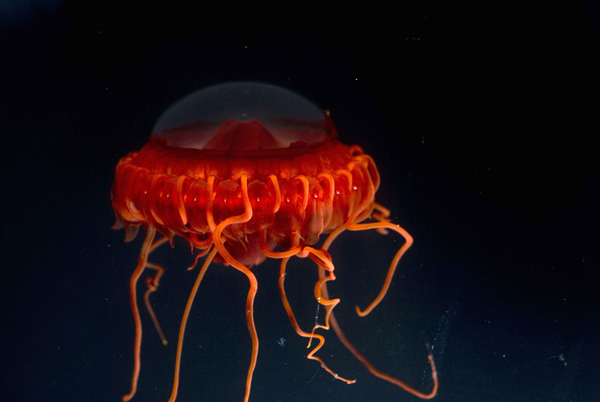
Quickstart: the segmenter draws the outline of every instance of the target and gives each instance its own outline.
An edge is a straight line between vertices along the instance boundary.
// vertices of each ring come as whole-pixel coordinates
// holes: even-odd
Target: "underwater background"
[[[337,6],[322,4],[203,4],[199,10],[165,4],[134,7],[115,2],[4,2],[0,10],[0,91],[2,246],[0,305],[2,312],[0,388],[5,401],[117,401],[129,391],[133,361],[134,326],[129,304],[128,281],[136,265],[142,237],[124,244],[124,232],[110,230],[115,220],[109,196],[118,159],[144,146],[157,118],[171,103],[202,87],[226,81],[253,80],[286,87],[330,111],[341,142],[360,145],[377,165],[382,179],[376,200],[391,210],[391,219],[411,233],[416,242],[401,261],[386,298],[367,318],[356,317],[354,305],[365,307],[378,294],[391,259],[403,240],[393,233],[383,236],[374,231],[342,234],[331,249],[338,279],[329,286],[331,295],[342,299],[335,312],[347,336],[380,369],[427,393],[432,386],[426,343],[431,345],[439,376],[438,402],[597,401],[600,382],[600,331],[599,178],[600,7],[593,0],[538,4],[518,2],[486,3],[449,0],[399,3],[394,10],[380,3]],[[249,401],[417,401],[415,397],[371,375],[341,344],[332,331],[321,331],[327,342],[318,354],[338,375],[358,380],[352,386],[336,380],[306,356],[306,340],[294,333],[277,292],[278,262],[269,260],[253,269],[260,283],[254,311],[261,346]],[[193,306],[186,334],[178,401],[242,401],[251,347],[244,311],[248,280],[233,268],[215,264],[208,270]],[[173,249],[163,245],[151,258],[167,268],[152,302],[169,343],[163,346],[145,310],[141,309],[144,332],[141,373],[135,401],[167,401],[171,392],[178,326],[197,272],[185,270],[193,261],[188,245],[178,238]],[[292,259],[285,286],[301,326],[308,331],[314,323],[317,306],[312,290],[317,277],[314,263]]]

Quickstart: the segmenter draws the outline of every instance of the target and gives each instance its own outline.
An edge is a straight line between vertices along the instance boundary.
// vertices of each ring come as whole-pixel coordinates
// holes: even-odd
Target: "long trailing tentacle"
[[[141,249],[137,267],[131,277],[130,282],[130,302],[135,324],[136,333],[134,347],[134,368],[130,393],[122,397],[123,402],[129,401],[136,393],[141,364],[140,361],[140,357],[142,337],[142,327],[141,320],[137,303],[137,283],[140,277],[147,265],[147,261],[149,253],[152,248],[152,243],[155,237],[156,231],[152,226],[148,226],[147,232]]]
[[[248,292],[246,304],[246,315],[247,323],[252,342],[252,352],[250,365],[247,376],[245,397],[243,402],[248,402],[249,398],[253,373],[256,365],[258,353],[259,342],[254,320],[254,301],[258,288],[258,284],[255,276],[251,271],[232,256],[227,250],[221,237],[222,231],[229,225],[247,222],[252,218],[253,212],[248,193],[248,179],[246,174],[242,174],[240,178],[242,197],[245,209],[243,214],[227,218],[216,226],[213,232],[213,238],[214,244],[220,255],[226,262],[246,275],[250,283],[250,288]]]
[[[312,339],[315,338],[319,340],[319,344],[312,350],[308,353],[307,358],[318,361],[324,369],[330,373],[335,378],[350,384],[354,383],[356,380],[349,380],[341,377],[326,365],[321,358],[314,356],[317,351],[319,351],[324,344],[325,340],[323,336],[314,333],[307,333],[301,329],[295,317],[291,306],[285,293],[284,282],[286,274],[286,267],[289,257],[286,257],[282,259],[280,266],[280,272],[278,286],[281,299],[293,327],[300,336]]]
[[[356,380],[349,380],[340,376],[328,367],[321,358],[313,355],[324,345],[325,340],[323,336],[314,333],[315,329],[320,328],[329,329],[328,319],[326,317],[326,326],[315,326],[310,334],[300,328],[286,295],[284,284],[287,263],[291,257],[295,255],[302,258],[306,257],[310,257],[318,266],[322,266],[330,272],[330,277],[319,280],[315,286],[315,297],[319,303],[331,309],[339,302],[339,299],[329,300],[326,298],[321,297],[321,286],[326,281],[335,279],[333,273],[334,267],[329,254],[325,251],[307,247],[302,248],[300,245],[295,245],[291,249],[279,252],[272,251],[268,246],[266,240],[267,235],[266,230],[262,230],[259,239],[259,244],[262,252],[268,257],[282,259],[280,266],[280,275],[278,285],[281,299],[293,327],[300,336],[310,338],[308,347],[310,347],[312,339],[315,338],[319,340],[319,344],[312,350],[308,353],[307,358],[318,361],[324,369],[330,373],[335,378],[350,384],[354,383]]]
[[[168,343],[164,335],[156,315],[150,303],[150,295],[158,290],[160,279],[164,272],[164,268],[160,265],[148,262],[147,261],[146,267],[156,270],[157,274],[153,277],[147,277],[146,280],[147,289],[144,295],[144,299],[147,310],[153,322],[158,334],[162,342],[165,347]],[[165,243],[170,239],[166,236],[164,236],[150,245],[148,252],[148,255]]]
[[[156,329],[162,341],[163,345],[167,345],[168,343],[165,337],[158,320],[156,315],[151,305],[150,300],[150,295],[155,292],[158,288],[160,280],[164,272],[164,268],[160,265],[151,263],[147,263],[146,267],[154,269],[158,272],[154,277],[147,277],[146,280],[147,289],[144,295],[144,299],[147,311],[150,315]]]
[[[313,355],[324,345],[325,340],[323,336],[313,333],[317,327],[313,328],[312,333],[307,333],[301,329],[296,319],[291,306],[287,298],[284,285],[287,263],[292,256],[309,257],[315,261],[319,266],[323,266],[331,272],[331,278],[319,281],[315,286],[315,296],[318,301],[330,309],[338,303],[339,299],[331,300],[321,297],[320,289],[325,280],[331,280],[335,279],[333,272],[334,267],[328,253],[321,250],[317,250],[311,247],[306,247],[296,244],[288,250],[282,251],[274,251],[270,249],[267,243],[267,233],[266,229],[262,229],[259,238],[259,246],[263,254],[270,258],[282,259],[280,266],[280,273],[278,285],[281,299],[293,327],[300,336],[310,338],[311,342],[313,338],[319,339],[319,344],[312,350],[308,353],[307,358],[318,361],[324,369],[337,379],[341,380],[349,384],[354,383],[356,380],[348,380],[340,376],[328,367],[321,358]],[[276,178],[272,175],[270,179],[275,192],[275,207],[273,213],[277,212],[281,200],[281,196]],[[304,190],[304,207],[306,207],[308,196],[308,184],[306,178],[300,182],[302,182]],[[330,185],[333,189],[333,178],[329,175],[323,175]],[[318,327],[329,329],[329,323],[324,326]],[[330,203],[333,199],[333,191],[331,191]]]
[[[359,316],[363,317],[369,314],[384,298],[388,290],[400,259],[411,246],[413,242],[412,236],[404,229],[398,225],[390,223],[388,219],[389,211],[373,201],[375,193],[375,188],[368,169],[363,163],[364,163],[368,164],[369,159],[363,158],[361,163],[353,165],[362,170],[362,174],[369,178],[366,196],[362,199],[359,206],[349,217],[345,224],[345,228],[351,231],[357,231],[375,229],[381,233],[388,229],[395,231],[405,238],[405,242],[396,253],[389,267],[383,287],[373,302],[363,311],[356,305],[356,311]],[[377,209],[379,212],[373,215],[379,222],[363,223],[358,223],[372,215],[373,208]]]
[[[326,310],[325,325],[315,324],[312,333],[314,334],[315,330],[319,328],[329,330],[329,317],[333,309],[340,301],[340,299],[329,299],[328,295],[324,294],[322,290],[326,282],[335,280],[334,267],[332,260],[328,252],[323,249],[315,249],[311,247],[305,247],[302,252],[301,257],[309,256],[317,265],[320,270],[328,271],[329,275],[320,277],[314,288],[314,295],[317,302],[324,306]]]
[[[438,386],[438,379],[434,359],[430,349],[429,351],[428,358],[432,372],[433,388],[431,392],[427,394],[420,392],[402,381],[387,374],[375,368],[363,354],[347,339],[340,326],[332,310],[330,311],[329,320],[332,328],[340,340],[353,355],[375,376],[400,387],[411,394],[423,399],[431,399],[437,394]],[[328,298],[328,292],[326,284],[323,285],[322,292],[323,296]],[[319,267],[319,277],[321,278],[325,277],[325,270],[321,267]]]
[[[363,317],[369,314],[384,298],[389,288],[399,262],[403,255],[411,246],[413,242],[413,238],[408,232],[398,225],[387,222],[372,222],[374,223],[352,224],[346,225],[347,230],[356,231],[375,229],[389,229],[395,231],[405,238],[405,242],[397,252],[390,265],[382,288],[375,300],[364,310],[362,310],[356,305],[356,311],[359,316]]]
[[[189,297],[180,326],[178,341],[173,387],[171,396],[168,402],[172,402],[176,399],[178,390],[181,360],[182,349],[185,331],[186,326],[190,311],[194,300],[201,282],[208,268],[217,252],[217,248],[213,248],[206,259],[201,269],[195,282]]]
[[[374,204],[374,208],[380,212],[380,215],[372,215],[380,222],[362,224],[350,223],[339,227],[332,231],[321,247],[327,251],[335,239],[345,230],[391,229],[398,232],[405,237],[406,242],[396,254],[389,268],[385,283],[378,296],[372,304],[363,312],[356,308],[359,315],[364,316],[371,312],[374,307],[382,300],[388,289],[398,263],[405,251],[409,248],[412,243],[412,237],[399,226],[388,222],[389,211],[378,204]],[[427,394],[421,392],[411,387],[402,381],[376,369],[362,353],[347,339],[340,326],[330,306],[326,306],[326,310],[328,315],[329,323],[340,340],[353,355],[374,375],[378,377],[402,388],[406,391],[422,399],[431,399],[437,394],[438,384],[437,372],[433,356],[429,349],[428,359],[432,370],[433,388],[431,392]],[[329,299],[326,281],[324,281],[321,290],[323,297]],[[319,276],[320,280],[326,279],[325,269],[319,265]]]
[[[160,265],[148,262],[147,262],[146,267],[156,270],[157,274],[153,277],[151,276],[146,278],[147,289],[144,295],[144,299],[147,310],[151,318],[159,336],[165,347],[168,343],[161,328],[160,324],[151,304],[150,299],[151,294],[158,290],[160,280],[164,272],[164,268]],[[211,247],[207,247],[200,251],[195,257],[193,265],[188,268],[189,271],[194,268],[200,258],[206,255],[210,251]],[[163,236],[162,238],[154,242],[149,249],[149,254],[157,248],[170,240],[167,236]]]

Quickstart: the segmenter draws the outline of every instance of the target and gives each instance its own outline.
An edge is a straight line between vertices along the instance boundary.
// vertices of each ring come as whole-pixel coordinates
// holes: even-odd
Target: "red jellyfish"
[[[381,301],[387,292],[400,258],[412,244],[412,237],[401,227],[388,221],[389,211],[373,200],[381,180],[375,163],[358,145],[348,146],[338,141],[337,132],[327,112],[294,93],[275,86],[250,82],[236,82],[212,86],[189,95],[167,110],[158,120],[147,144],[138,152],[132,152],[118,162],[111,198],[117,219],[116,227],[126,229],[126,241],[133,240],[141,226],[146,232],[138,263],[130,281],[130,301],[135,323],[134,367],[131,390],[122,400],[127,401],[134,397],[141,366],[140,359],[142,325],[138,308],[137,281],[147,268],[157,273],[146,280],[145,304],[164,343],[164,338],[149,302],[149,295],[157,289],[164,268],[148,260],[150,252],[178,235],[199,251],[198,257],[206,256],[190,295],[181,321],[171,402],[176,400],[184,333],[192,304],[205,272],[213,261],[232,266],[246,275],[250,284],[246,304],[246,317],[252,344],[244,401],[249,402],[253,372],[258,358],[259,340],[254,321],[254,300],[259,286],[251,268],[269,258],[280,259],[279,293],[293,327],[300,336],[319,341],[306,357],[318,361],[326,371],[349,384],[355,382],[341,377],[330,369],[322,359],[315,355],[324,344],[324,337],[315,331],[332,327],[341,341],[372,374],[390,382],[423,399],[434,398],[438,387],[437,373],[431,351],[428,356],[432,372],[433,390],[425,394],[378,370],[345,337],[333,314],[333,309],[341,300],[329,298],[326,282],[335,280],[335,266],[327,249],[343,230],[359,231],[372,229],[397,232],[405,240],[390,264],[383,288],[373,302],[365,310],[355,309],[360,317],[369,314]],[[317,325],[308,332],[301,329],[286,296],[284,284],[287,263],[292,256],[311,259],[318,269],[319,277],[314,289],[315,299],[326,309],[325,325]],[[329,235],[321,248],[312,248],[322,234]],[[157,231],[163,236],[156,240]]]

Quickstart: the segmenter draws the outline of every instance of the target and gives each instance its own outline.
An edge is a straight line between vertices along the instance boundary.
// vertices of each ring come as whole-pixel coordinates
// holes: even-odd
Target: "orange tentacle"
[[[347,230],[358,231],[364,230],[385,228],[395,231],[405,238],[405,243],[400,248],[394,257],[391,263],[382,288],[380,292],[373,302],[363,311],[356,307],[357,314],[362,317],[368,315],[384,298],[388,290],[399,262],[402,257],[411,246],[413,242],[413,238],[408,232],[398,225],[392,224],[388,222],[373,222],[375,223],[353,224],[346,225]]]
[[[163,345],[167,345],[168,343],[164,335],[155,313],[151,305],[150,300],[150,295],[157,290],[159,285],[160,279],[164,272],[164,268],[157,264],[147,263],[146,267],[151,268],[157,270],[156,276],[147,278],[146,283],[148,288],[144,295],[145,304],[160,338],[161,338]]]
[[[232,266],[246,275],[250,283],[246,304],[246,313],[247,323],[252,341],[252,352],[250,366],[248,372],[246,384],[246,390],[244,402],[248,402],[249,398],[253,373],[257,360],[259,344],[258,337],[254,321],[254,301],[258,288],[258,284],[255,276],[249,269],[234,258],[227,250],[221,238],[222,231],[228,226],[232,224],[248,222],[252,217],[253,213],[251,204],[248,195],[247,175],[243,173],[240,177],[242,196],[245,209],[244,214],[227,218],[216,227],[213,233],[213,240],[216,248],[223,259]]]
[[[217,248],[213,248],[203,265],[195,282],[187,302],[182,320],[180,326],[178,341],[173,387],[171,396],[168,402],[174,402],[177,396],[178,390],[180,371],[181,359],[184,336],[187,322],[192,305],[203,277],[217,252]]]
[[[318,334],[310,333],[304,332],[300,327],[295,317],[291,306],[285,293],[284,282],[286,274],[286,265],[290,258],[285,258],[281,260],[280,268],[280,272],[278,286],[281,299],[293,327],[300,336],[310,338],[316,338],[319,340],[319,344],[312,350],[308,353],[307,358],[318,361],[324,369],[337,379],[346,382],[347,384],[351,384],[355,382],[355,380],[348,380],[340,376],[332,370],[324,363],[322,359],[313,355],[323,346],[325,341],[324,337]]]
[[[415,389],[402,381],[387,374],[375,368],[369,361],[346,337],[338,323],[332,311],[329,318],[331,326],[340,340],[353,355],[375,376],[400,387],[406,391],[422,399],[432,399],[437,394],[438,386],[438,379],[434,359],[431,351],[429,351],[428,358],[432,370],[433,388],[430,393],[426,394]],[[327,289],[325,285],[323,288],[323,294],[327,296]]]
[[[354,356],[374,375],[400,387],[406,391],[422,399],[431,399],[437,394],[438,386],[438,381],[437,372],[433,356],[430,350],[428,356],[432,372],[433,388],[431,392],[427,394],[421,392],[411,387],[402,381],[376,369],[362,353],[347,339],[340,326],[332,310],[332,307],[328,306],[326,323],[331,325],[339,339]],[[362,230],[385,228],[393,230],[405,237],[406,241],[405,243],[396,254],[391,264],[383,287],[375,301],[363,312],[357,308],[357,312],[360,316],[364,316],[370,313],[375,306],[383,299],[388,289],[398,263],[401,257],[412,244],[413,240],[411,236],[401,227],[383,220],[379,222],[361,224],[349,223],[344,226],[339,227],[330,234],[323,244],[323,249],[327,251],[335,239],[346,229],[355,231]],[[319,277],[322,282],[321,295],[325,300],[329,298],[328,291],[326,283],[329,277],[325,275],[326,269],[319,265]],[[384,219],[389,215],[389,211],[377,203],[373,206],[383,214]]]
[[[122,397],[123,402],[129,401],[135,395],[137,388],[137,384],[141,367],[140,358],[142,335],[142,329],[141,320],[137,304],[137,282],[147,265],[147,260],[156,232],[152,226],[148,226],[146,235],[140,254],[137,266],[130,280],[130,302],[135,324],[136,333],[134,347],[134,369],[132,379],[132,384],[130,393]]]

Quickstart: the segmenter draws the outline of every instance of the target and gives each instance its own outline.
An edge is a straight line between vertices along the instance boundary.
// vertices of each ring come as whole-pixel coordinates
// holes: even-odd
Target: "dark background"
[[[392,218],[414,236],[415,244],[402,261],[386,300],[366,319],[356,318],[353,305],[365,306],[376,296],[400,239],[394,234],[345,233],[331,249],[339,278],[330,290],[343,300],[335,311],[348,336],[378,367],[426,392],[432,387],[425,343],[432,344],[441,383],[436,401],[595,401],[600,383],[598,210],[600,5],[597,1],[527,2],[468,2],[451,0],[330,6],[310,3],[202,4],[196,9],[178,8],[170,3],[132,7],[110,2],[3,2],[0,11],[0,93],[2,240],[3,265],[0,293],[2,312],[0,383],[3,401],[118,401],[130,388],[134,328],[128,302],[128,280],[135,267],[142,239],[125,245],[122,233],[109,230],[114,221],[109,193],[118,159],[144,145],[158,115],[174,101],[203,86],[231,80],[256,80],[288,87],[330,110],[343,142],[360,145],[376,160],[383,180],[377,199],[392,210]],[[358,380],[351,386],[336,380],[306,358],[306,342],[294,333],[277,294],[277,263],[270,261],[254,269],[260,283],[255,309],[261,347],[250,401],[416,401],[402,390],[371,376],[341,345],[331,330],[320,356],[341,375]],[[204,279],[187,328],[179,401],[204,400],[242,401],[251,345],[243,312],[248,280],[230,267],[214,266]],[[184,270],[192,261],[187,245],[179,240],[174,251],[165,246],[151,257],[168,267],[159,291],[152,299],[170,344],[163,347],[145,312],[142,369],[136,401],[166,401],[170,392],[179,322],[196,273]],[[317,305],[311,291],[317,276],[311,263],[295,260],[286,279],[289,296],[303,329],[311,329]]]

